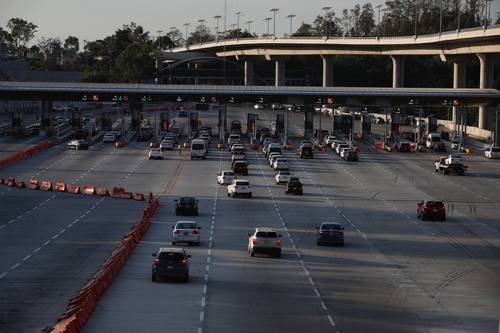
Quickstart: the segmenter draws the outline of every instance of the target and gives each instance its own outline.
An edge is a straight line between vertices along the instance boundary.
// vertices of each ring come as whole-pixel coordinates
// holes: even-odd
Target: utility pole
[[[414,35],[416,39],[417,37],[418,30],[417,32],[418,23],[417,25],[418,19],[418,0],[414,0]]]
[[[457,2],[457,32],[458,34],[460,31],[460,12],[461,4],[461,0],[456,0]]]
[[[244,23],[248,25],[248,33],[251,34],[251,24],[254,23],[253,21],[249,20],[250,21],[247,21]]]
[[[203,31],[204,33],[203,27],[203,23],[206,21],[203,19],[199,19],[198,21],[200,24],[200,38],[199,36],[200,44],[204,43],[203,42]]]
[[[442,27],[443,15],[442,10],[443,12],[442,3],[443,0],[440,0],[439,3],[440,14],[439,17],[439,35],[441,35],[442,31]]]
[[[237,20],[236,39],[240,38],[239,37],[240,23],[240,17],[242,13],[243,12],[240,11],[236,12]]]

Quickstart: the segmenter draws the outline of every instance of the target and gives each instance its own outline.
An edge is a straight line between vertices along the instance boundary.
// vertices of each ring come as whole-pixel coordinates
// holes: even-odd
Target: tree
[[[116,71],[121,74],[122,81],[129,82],[140,82],[147,78],[152,78],[154,71],[154,61],[152,57],[153,51],[153,46],[151,42],[143,41],[138,41],[132,44],[131,44],[122,51],[116,59],[115,66]]]
[[[202,26],[201,24],[197,26],[195,31],[191,33],[190,37],[188,38],[187,43],[188,46],[194,44],[204,43],[208,42],[213,41],[215,40],[215,36],[211,34],[210,29],[205,25]]]
[[[10,35],[11,39],[10,44],[11,51],[15,54],[20,57],[24,56],[27,50],[26,45],[29,41],[33,39],[38,26],[32,23],[19,18],[12,18],[8,21],[7,26],[10,30]]]
[[[362,11],[359,17],[359,28],[360,36],[362,37],[366,37],[371,36],[374,30],[375,26],[374,11],[372,6],[371,3],[367,3],[362,7]]]
[[[72,50],[78,52],[79,50],[79,40],[77,37],[71,36],[69,36],[65,39],[64,44],[64,49],[68,50]]]
[[[302,22],[301,26],[297,29],[295,33],[292,34],[292,36],[297,37],[309,37],[313,36],[315,32],[314,32],[311,24],[309,24]]]

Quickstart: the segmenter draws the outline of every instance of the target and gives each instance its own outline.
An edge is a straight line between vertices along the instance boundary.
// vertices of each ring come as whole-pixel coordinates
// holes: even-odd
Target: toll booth
[[[285,124],[285,115],[283,114],[278,114],[276,115],[275,130],[275,135],[284,134]]]
[[[102,114],[101,125],[103,130],[105,131],[109,131],[112,129],[112,125],[111,116],[110,112],[103,112]]]
[[[193,111],[189,112],[189,116],[190,128],[191,132],[197,132],[198,130],[198,123],[199,125],[198,118],[198,112],[191,112]]]
[[[304,137],[308,137],[313,136],[314,132],[314,109],[311,107],[306,107],[305,105],[304,110]]]
[[[246,133],[248,134],[253,133],[254,129],[255,127],[256,129],[256,120],[258,120],[258,115],[256,114],[249,113],[247,116],[247,126]]]
[[[353,124],[352,121],[352,115],[350,114],[337,114],[333,115],[333,133],[337,135],[348,135],[351,133]]]

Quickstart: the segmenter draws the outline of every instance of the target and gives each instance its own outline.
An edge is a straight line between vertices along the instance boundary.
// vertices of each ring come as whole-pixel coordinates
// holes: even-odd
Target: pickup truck
[[[441,172],[445,175],[454,172],[459,175],[464,175],[466,170],[467,170],[467,166],[463,165],[462,162],[456,163],[450,163],[452,164],[447,163],[448,156],[442,156],[439,160],[435,161],[434,165],[435,167],[435,172]]]

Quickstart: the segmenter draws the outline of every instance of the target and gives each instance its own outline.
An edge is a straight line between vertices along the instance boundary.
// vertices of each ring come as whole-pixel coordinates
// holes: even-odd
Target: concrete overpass
[[[320,37],[314,38],[292,37],[247,38],[218,41],[174,49],[174,52],[196,51],[209,53],[221,57],[233,57],[244,63],[245,73],[245,85],[253,85],[254,67],[253,60],[257,57],[264,57],[268,60],[275,62],[275,86],[284,85],[286,72],[286,60],[294,56],[320,56],[323,63],[323,73],[322,82],[324,87],[333,86],[334,78],[333,68],[335,56],[359,55],[390,56],[392,61],[392,88],[404,87],[404,65],[406,56],[438,56],[444,61],[452,61],[454,66],[454,81],[453,88],[465,88],[465,66],[471,55],[478,57],[480,64],[480,78],[479,89],[493,88],[493,61],[500,53],[500,25],[483,28],[474,28],[457,31],[450,31],[439,34],[417,36],[352,38],[336,37]],[[482,105],[479,109],[479,128],[485,128],[490,126],[486,111]]]

